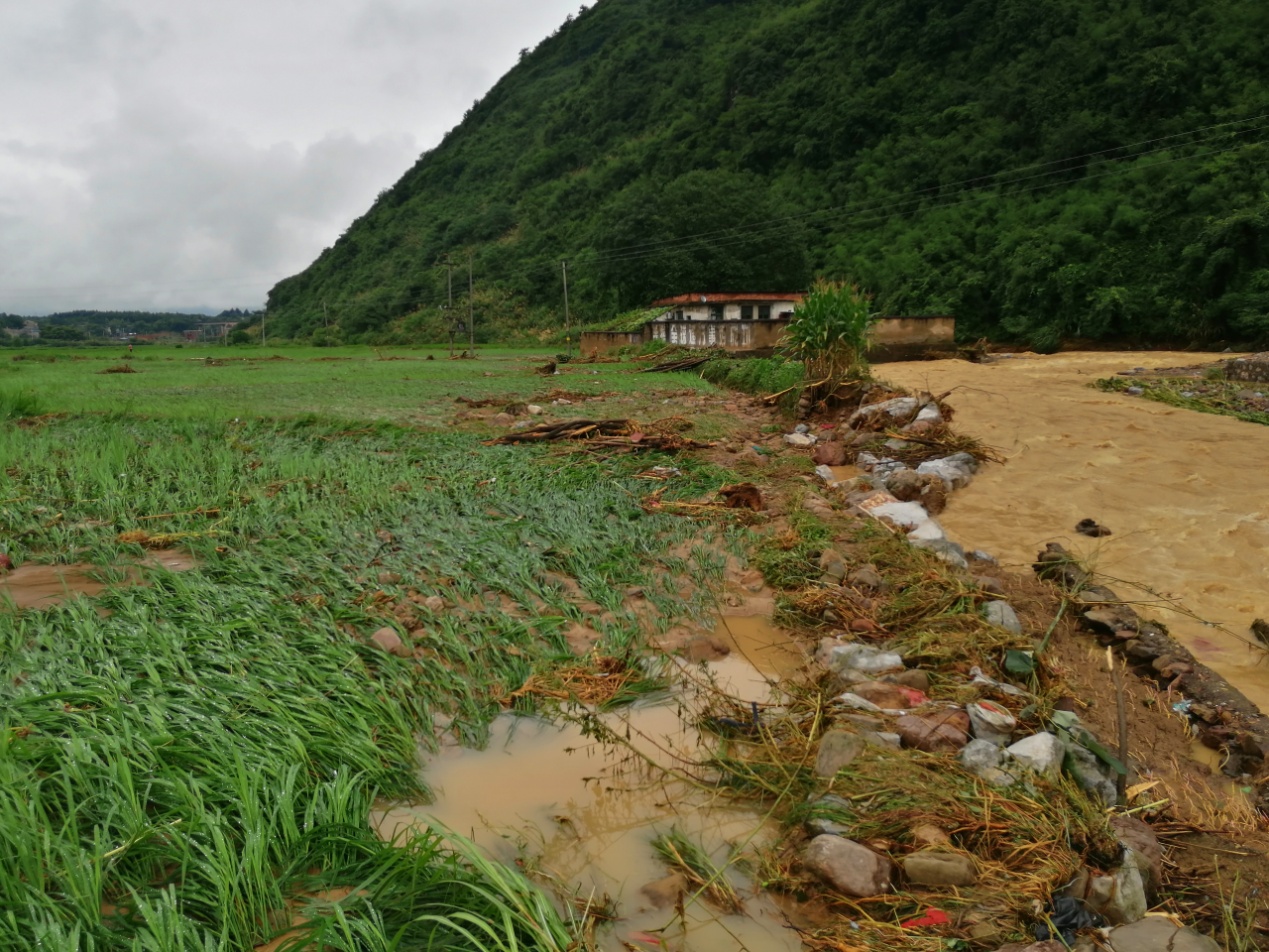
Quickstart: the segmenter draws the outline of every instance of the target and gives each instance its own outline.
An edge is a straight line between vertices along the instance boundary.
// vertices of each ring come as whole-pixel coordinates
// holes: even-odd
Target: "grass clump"
[[[721,388],[759,395],[795,391],[805,378],[805,370],[800,363],[780,357],[760,358],[718,357],[702,366],[701,377]]]
[[[38,416],[46,412],[43,400],[33,391],[0,390],[0,420],[11,420]]]
[[[739,896],[727,877],[725,870],[716,864],[704,848],[675,827],[668,833],[654,839],[652,845],[656,851],[672,869],[683,875],[685,879],[711,902],[729,912],[740,912],[742,903]]]

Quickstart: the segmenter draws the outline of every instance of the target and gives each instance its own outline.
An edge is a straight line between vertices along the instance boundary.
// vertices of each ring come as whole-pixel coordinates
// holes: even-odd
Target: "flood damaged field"
[[[993,950],[1063,928],[1072,888],[1108,929],[1134,917],[1122,899],[1134,887],[1151,909],[1146,928],[1195,927],[1234,949],[1264,940],[1263,771],[1248,750],[1229,771],[1236,721],[1211,747],[1166,685],[1124,665],[1079,624],[1078,593],[971,554],[960,568],[938,545],[912,545],[901,519],[870,517],[879,488],[847,461],[823,474],[782,412],[684,373],[642,374],[646,364],[571,363],[544,377],[544,355],[506,352],[458,362],[425,353],[291,349],[238,361],[239,350],[154,349],[117,374],[118,355],[37,353],[0,371],[0,581],[0,832],[0,949],[676,950]],[[991,473],[998,452],[942,424],[907,434],[911,463],[969,451]],[[833,406],[807,422],[808,435],[835,444],[854,408]],[[1046,741],[1068,750],[1067,770],[1011,751]],[[860,446],[896,438],[880,421]],[[900,394],[880,386],[862,404]],[[988,607],[1008,602],[1016,624]],[[859,849],[843,868],[833,851]]]

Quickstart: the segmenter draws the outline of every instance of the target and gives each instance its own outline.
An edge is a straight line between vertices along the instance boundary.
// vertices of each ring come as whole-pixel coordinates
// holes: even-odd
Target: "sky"
[[[516,62],[520,49],[534,47],[579,6],[577,0],[62,0],[0,0],[0,313],[35,315],[74,309],[212,310],[259,307],[277,280],[303,269],[427,150]]]

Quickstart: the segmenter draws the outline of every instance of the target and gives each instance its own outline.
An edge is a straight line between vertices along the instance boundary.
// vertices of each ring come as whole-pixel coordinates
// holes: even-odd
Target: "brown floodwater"
[[[105,590],[109,585],[100,580],[101,567],[88,564],[52,565],[28,564],[0,576],[0,609],[9,606],[16,609],[44,609],[77,596],[94,596]],[[125,567],[125,579],[117,583],[124,585],[143,584],[143,568],[159,568],[174,572],[191,570],[197,564],[191,555],[174,550],[163,550],[150,553],[137,564]]]
[[[1159,619],[1203,662],[1223,675],[1254,702],[1269,712],[1269,664],[1249,636],[1253,619],[1269,617],[1269,427],[1089,388],[1094,380],[1137,367],[1164,368],[1216,362],[1216,356],[1174,352],[1122,353],[1021,354],[984,365],[951,360],[884,365],[878,375],[901,385],[937,393],[956,388],[948,402],[956,409],[956,427],[1003,451],[1007,464],[985,466],[970,486],[954,495],[939,519],[951,538],[970,549],[986,549],[1011,568],[1026,571],[1046,542],[1060,542],[1106,576],[1122,597],[1151,603],[1138,609]],[[1113,530],[1110,537],[1094,539],[1075,533],[1074,525],[1089,517]]]
[[[754,952],[794,952],[802,945],[775,903],[733,866],[727,873],[745,903],[743,914],[723,914],[701,900],[687,905],[684,922],[677,920],[672,904],[659,908],[641,889],[670,873],[651,845],[654,838],[677,828],[704,847],[720,865],[736,852],[774,841],[778,831],[759,814],[731,806],[695,784],[650,766],[692,768],[703,744],[695,729],[684,724],[690,686],[684,694],[603,716],[604,723],[630,744],[601,744],[576,725],[505,716],[496,721],[486,750],[446,748],[425,765],[423,776],[437,799],[428,806],[395,806],[378,811],[372,819],[384,838],[434,821],[470,839],[496,859],[509,863],[522,862],[539,880],[548,879],[578,896],[616,899],[619,921],[600,931],[603,949],[673,948],[687,952],[745,948]],[[767,701],[770,680],[802,663],[786,634],[758,618],[726,618],[715,633],[732,647],[731,656],[707,666],[717,685],[742,700]],[[647,941],[658,936],[665,941],[659,946]]]

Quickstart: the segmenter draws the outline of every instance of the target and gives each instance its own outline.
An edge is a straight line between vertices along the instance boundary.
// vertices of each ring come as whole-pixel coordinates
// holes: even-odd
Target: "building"
[[[22,327],[18,328],[4,328],[5,333],[12,338],[40,339],[40,331],[39,324],[32,320],[25,320]]]
[[[688,294],[657,300],[653,305],[658,313],[636,330],[629,329],[585,332],[581,338],[582,354],[600,354],[625,346],[655,340],[690,348],[713,349],[756,355],[768,355],[776,351],[797,306],[806,296],[801,293],[729,293],[721,294]],[[932,352],[951,352],[955,346],[955,318],[948,315],[881,317],[872,326],[869,359],[878,362],[921,358]]]

